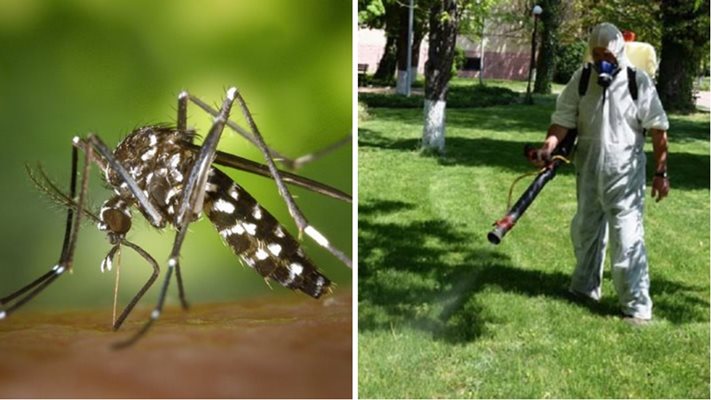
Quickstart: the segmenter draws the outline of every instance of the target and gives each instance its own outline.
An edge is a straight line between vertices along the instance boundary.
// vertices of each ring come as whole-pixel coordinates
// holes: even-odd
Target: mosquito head
[[[130,230],[132,222],[130,210],[125,202],[116,196],[106,201],[101,209],[100,216],[101,221],[98,225],[100,230],[107,232],[109,239],[112,244],[115,244],[125,237],[125,234]]]

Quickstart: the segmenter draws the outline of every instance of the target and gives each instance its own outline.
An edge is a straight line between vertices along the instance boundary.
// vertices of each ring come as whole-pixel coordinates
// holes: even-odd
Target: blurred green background
[[[175,123],[176,97],[184,88],[211,104],[220,104],[227,87],[236,85],[246,99],[268,144],[288,156],[298,156],[326,145],[351,133],[352,107],[352,2],[315,0],[209,1],[146,1],[34,0],[0,1],[0,161],[0,295],[6,295],[44,272],[57,261],[63,238],[64,211],[38,192],[25,174],[24,164],[41,161],[61,188],[68,185],[72,136],[95,132],[111,147],[135,127],[162,122]],[[257,273],[239,263],[205,218],[192,225],[181,256],[188,301],[202,303],[287,293],[275,284],[272,292]],[[98,265],[111,246],[93,224],[83,224],[72,274],[64,275],[27,308],[94,308],[111,306],[113,296],[114,272],[101,274]],[[351,255],[351,205],[294,188],[297,200],[310,221],[341,249]],[[352,193],[352,146],[345,146],[327,157],[297,172]],[[161,264],[163,269],[174,237],[172,228],[158,233],[136,212],[128,238],[148,250]],[[239,172],[230,174],[293,232],[295,228],[271,181]],[[150,267],[124,248],[121,273],[121,305],[126,303],[150,274]],[[350,290],[351,271],[309,239],[304,240],[305,250],[341,290]],[[261,162],[258,151],[227,130],[220,148]],[[110,195],[94,169],[89,199],[95,209]],[[189,125],[205,134],[212,119],[195,106],[189,107]],[[155,284],[142,303],[146,307],[153,306],[159,284]],[[177,289],[173,281],[168,302],[177,305]],[[232,118],[244,126],[240,113],[235,110]]]

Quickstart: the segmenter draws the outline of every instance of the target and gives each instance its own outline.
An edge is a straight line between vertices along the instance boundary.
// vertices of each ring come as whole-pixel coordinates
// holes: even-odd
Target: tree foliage
[[[385,14],[386,12],[385,5],[382,0],[358,0],[358,22],[360,27],[375,29],[382,29],[385,25]]]
[[[594,0],[577,0],[580,18],[581,32],[586,35],[590,28],[598,24],[604,22],[612,23],[621,30],[629,30],[635,32],[637,40],[649,43],[659,51],[661,47],[661,37],[662,27],[659,22],[661,19],[660,0],[645,1],[625,0],[608,0],[604,1]]]
[[[397,69],[405,70],[407,66],[407,52],[408,18],[409,0],[358,0],[358,20],[360,28],[380,29],[384,30],[386,38],[386,46],[373,78],[379,81],[391,81]],[[416,0],[414,4],[413,39],[411,47],[412,55],[412,65],[416,68],[419,62],[419,51],[422,40],[426,36],[428,28],[428,16],[430,0]]]

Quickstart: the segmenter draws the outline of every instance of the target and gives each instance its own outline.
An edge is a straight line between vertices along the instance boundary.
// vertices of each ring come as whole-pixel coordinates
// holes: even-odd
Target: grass
[[[494,220],[503,216],[509,183],[530,169],[522,156],[523,144],[541,142],[554,104],[553,96],[535,96],[535,106],[517,105],[447,111],[447,154],[441,157],[423,156],[418,150],[422,126],[421,110],[371,108],[359,131],[359,396],[363,398],[505,397],[614,397],[709,398],[709,115],[671,116],[670,197],[657,204],[647,195],[645,222],[655,318],[653,325],[636,330],[619,319],[616,297],[609,273],[605,273],[602,302],[592,307],[568,301],[566,290],[574,261],[569,236],[569,224],[576,207],[573,168],[563,169],[499,246],[490,245],[485,238]]]

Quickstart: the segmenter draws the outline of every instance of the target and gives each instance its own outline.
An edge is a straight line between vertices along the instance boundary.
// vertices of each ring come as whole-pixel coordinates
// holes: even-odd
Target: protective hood
[[[618,65],[622,68],[626,67],[628,63],[625,53],[625,43],[622,34],[616,26],[610,23],[601,23],[593,28],[590,34],[588,42],[590,55],[592,53],[592,49],[596,47],[600,47],[608,49],[616,57]]]

